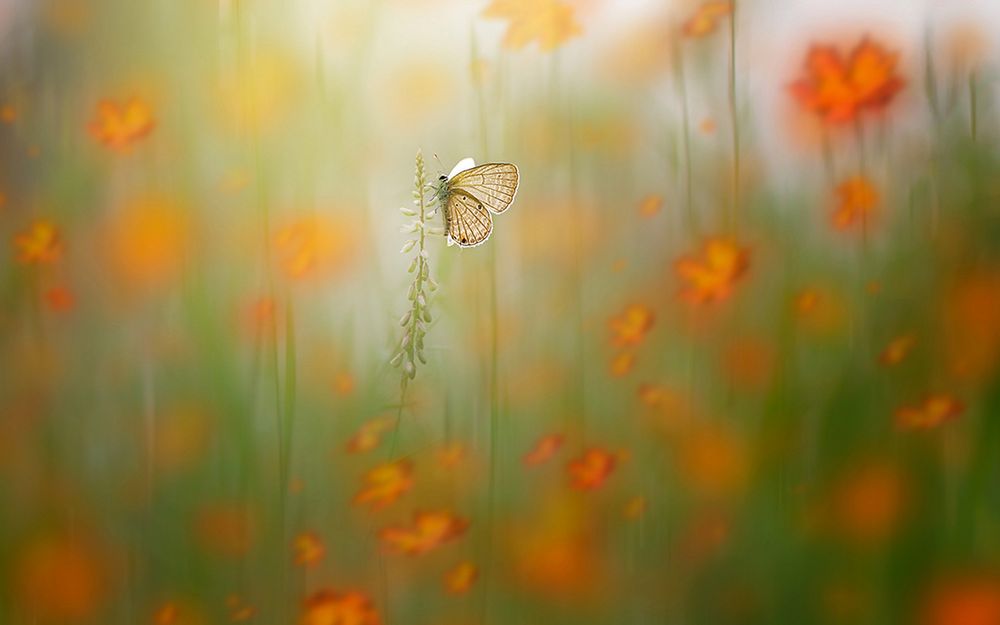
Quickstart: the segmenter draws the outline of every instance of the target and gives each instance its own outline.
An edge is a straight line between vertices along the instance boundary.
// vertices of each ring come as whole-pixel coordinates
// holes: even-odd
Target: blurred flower
[[[884,365],[889,366],[893,366],[902,362],[911,351],[915,343],[915,338],[911,335],[903,335],[893,339],[879,355],[879,362]]]
[[[639,207],[639,215],[645,218],[650,218],[656,215],[661,211],[663,204],[663,198],[658,195],[649,195],[641,200]]]
[[[905,406],[898,409],[895,414],[896,423],[899,428],[905,430],[932,429],[959,416],[964,410],[964,405],[952,396],[944,394],[929,395],[922,403],[914,406]]]
[[[397,552],[409,555],[419,555],[429,552],[462,535],[468,527],[467,521],[448,512],[417,512],[414,516],[414,524],[410,527],[388,527],[381,530],[378,535],[388,547]]]
[[[460,443],[451,443],[438,450],[436,455],[438,466],[443,469],[448,470],[456,468],[466,460],[467,452],[466,447]]]
[[[700,132],[706,135],[714,134],[717,128],[717,125],[715,121],[712,117],[704,117],[699,123],[698,127]]]
[[[278,305],[274,297],[266,295],[254,298],[243,307],[242,316],[242,325],[247,336],[251,338],[269,338],[278,326]]]
[[[1000,577],[989,573],[973,572],[965,572],[957,574],[952,574],[936,582],[921,602],[918,623],[922,625],[1000,625]]]
[[[44,294],[44,300],[46,305],[51,311],[61,313],[71,311],[75,305],[75,298],[72,291],[68,287],[62,286],[55,286],[46,290]]]
[[[745,440],[728,428],[718,424],[706,424],[693,427],[690,431],[683,433],[679,440],[675,451],[677,468],[682,478],[682,484],[697,494],[709,498],[723,498],[739,494],[749,481],[750,465],[749,451]]]
[[[149,103],[137,98],[133,98],[121,103],[109,100],[103,100],[98,103],[94,116],[88,127],[91,135],[95,140],[112,150],[122,152],[127,151],[132,145],[148,135],[153,131],[155,124]]]
[[[851,176],[839,184],[835,191],[837,202],[835,209],[831,217],[831,221],[834,228],[841,231],[857,226],[865,228],[872,213],[879,203],[879,193],[873,185],[865,176]]]
[[[363,453],[371,450],[377,447],[381,441],[382,434],[389,431],[393,428],[395,421],[386,417],[371,420],[361,425],[357,432],[348,442],[346,446],[347,453]]]
[[[97,617],[109,594],[109,565],[104,555],[93,542],[75,533],[69,534],[49,534],[30,540],[19,547],[13,557],[10,577],[14,590],[14,598],[18,605],[33,621],[60,623],[88,621]]]
[[[814,289],[805,289],[796,295],[794,303],[795,311],[800,315],[807,315],[815,310],[820,301],[821,297],[820,293]]]
[[[558,0],[492,0],[483,12],[484,17],[507,20],[509,24],[502,44],[507,48],[517,50],[536,40],[541,51],[551,51],[570,39],[582,33],[582,29],[575,19],[572,7]]]
[[[35,264],[51,264],[61,260],[63,252],[63,243],[59,231],[53,222],[44,219],[34,221],[27,230],[14,237],[14,245],[17,252],[16,258],[18,262],[28,265]]]
[[[173,625],[177,623],[178,615],[178,607],[176,603],[172,602],[167,602],[161,606],[154,612],[153,619],[153,625]]]
[[[645,497],[638,495],[628,500],[623,511],[623,515],[627,519],[635,520],[643,516],[648,508],[648,503]]]
[[[446,573],[445,579],[445,587],[448,592],[452,594],[462,594],[470,590],[478,575],[478,568],[473,564],[469,562],[462,562]]]
[[[685,284],[680,293],[680,297],[689,303],[700,304],[722,301],[730,296],[736,283],[745,273],[749,266],[749,252],[729,239],[711,238],[703,246],[699,255],[690,255],[682,257],[675,262],[675,270]]]
[[[713,0],[703,4],[698,9],[682,26],[682,33],[688,37],[703,37],[715,31],[720,20],[732,13],[732,3],[727,0]]]
[[[313,594],[306,599],[302,616],[299,621],[299,625],[380,625],[381,621],[377,612],[370,598],[360,592],[352,591],[342,593],[327,589],[323,589]]]
[[[202,406],[188,404],[172,406],[158,416],[154,428],[151,451],[156,468],[165,475],[172,475],[190,469],[203,458],[209,447],[212,431],[212,418]]]
[[[599,448],[592,448],[587,450],[580,456],[570,461],[567,468],[570,479],[570,485],[574,488],[580,490],[593,490],[599,488],[615,469],[617,462],[616,455]]]
[[[641,20],[620,30],[602,57],[600,68],[603,76],[613,83],[628,86],[644,86],[669,71],[673,54],[671,37],[663,35],[669,29],[664,19],[645,17]]]
[[[836,482],[831,493],[831,520],[834,525],[833,529],[847,538],[865,545],[881,543],[890,537],[900,525],[907,507],[907,486],[903,475],[897,467],[885,461],[877,460],[863,463],[851,469]]]
[[[614,377],[622,377],[628,374],[633,368],[636,359],[635,352],[626,351],[618,354],[612,358],[609,368],[610,374]]]
[[[241,595],[231,594],[226,597],[226,603],[229,613],[229,620],[232,622],[245,622],[250,620],[256,615],[256,609],[247,603]]]
[[[944,325],[942,333],[946,348],[951,371],[966,380],[977,381],[987,380],[993,374],[1000,359],[1000,271],[992,270],[958,276],[958,283],[948,289],[943,298],[943,311]]]
[[[289,279],[299,280],[314,277],[322,277],[343,269],[354,254],[353,228],[345,222],[336,223],[324,217],[314,215],[297,220],[278,231],[275,241],[275,251],[281,268]]]
[[[133,286],[159,286],[176,278],[180,272],[191,242],[191,226],[189,216],[182,207],[170,199],[157,197],[147,197],[126,204],[113,219],[109,227],[108,252],[117,273]]]
[[[160,605],[154,612],[152,618],[152,625],[208,625],[209,621],[198,607],[188,603],[175,600],[170,600]]]
[[[4,104],[0,109],[0,119],[3,123],[10,124],[17,120],[18,114],[17,109],[11,104]]]
[[[363,487],[356,493],[353,499],[354,505],[369,505],[372,510],[380,509],[392,503],[412,488],[414,483],[412,462],[404,459],[378,466],[365,474]]]
[[[612,344],[616,347],[634,346],[640,344],[653,325],[655,318],[653,311],[649,307],[639,304],[633,304],[626,307],[620,315],[611,318],[608,323],[612,333]]]
[[[524,455],[523,462],[527,467],[536,466],[546,462],[554,455],[563,444],[564,438],[562,434],[555,433],[547,435],[540,438],[535,444],[531,450]]]
[[[354,391],[356,384],[354,376],[349,372],[345,371],[341,371],[334,376],[333,385],[333,389],[339,396],[344,397],[350,396]]]
[[[321,538],[314,532],[306,531],[298,534],[294,539],[292,544],[293,556],[293,561],[295,565],[305,567],[311,567],[316,565],[321,562],[325,554],[325,547]]]
[[[839,51],[830,46],[814,45],[807,54],[805,62],[806,76],[791,84],[790,89],[792,94],[803,107],[832,123],[853,121],[864,109],[880,110],[885,108],[903,87],[905,82],[896,74],[897,54],[889,52],[866,37],[857,44],[845,61]]]
[[[207,551],[217,555],[236,558],[247,555],[253,543],[254,533],[254,524],[249,512],[244,505],[232,503],[216,503],[203,506],[196,514],[194,528],[199,544]]]
[[[572,498],[563,493],[551,493],[540,498],[540,507],[528,518],[519,519],[511,531],[510,552],[518,581],[532,590],[540,591],[548,595],[571,600],[593,600],[599,593],[604,582],[602,561],[596,549],[597,537],[591,510],[578,498]]]

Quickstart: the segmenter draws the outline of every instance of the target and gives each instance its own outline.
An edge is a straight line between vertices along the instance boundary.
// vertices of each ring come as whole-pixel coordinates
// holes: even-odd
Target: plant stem
[[[977,104],[977,80],[975,71],[970,71],[968,82],[968,89],[970,116],[970,130],[972,141],[977,141],[977,123],[978,119]]]
[[[696,237],[699,229],[693,202],[692,160],[691,156],[690,133],[689,105],[688,101],[685,68],[683,56],[683,45],[676,45],[676,51],[679,95],[681,99],[682,127],[682,137],[684,158],[685,192],[685,207],[688,226]]]
[[[729,21],[730,55],[729,62],[729,111],[731,119],[733,163],[732,172],[732,214],[729,221],[733,221],[729,225],[735,227],[739,222],[740,200],[739,196],[741,175],[740,150],[740,138],[738,114],[736,96],[736,32],[737,4],[736,0],[732,0],[732,9]]]

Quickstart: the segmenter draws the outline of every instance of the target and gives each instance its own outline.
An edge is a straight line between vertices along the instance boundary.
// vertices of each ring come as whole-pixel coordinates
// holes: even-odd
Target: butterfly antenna
[[[442,169],[442,172],[444,169],[444,167],[443,163],[440,159],[436,153],[433,154],[433,155],[435,159],[438,162]]]

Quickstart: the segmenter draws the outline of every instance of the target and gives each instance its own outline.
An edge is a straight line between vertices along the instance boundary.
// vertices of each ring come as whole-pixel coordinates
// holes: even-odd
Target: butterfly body
[[[475,166],[474,161],[468,158],[460,161],[448,176],[441,176],[434,188],[435,198],[443,209],[445,230],[449,245],[455,244],[461,247],[475,247],[485,242],[492,232],[493,226],[492,214],[499,214],[508,209],[515,197],[519,182],[519,172],[515,165],[507,163],[491,163]]]

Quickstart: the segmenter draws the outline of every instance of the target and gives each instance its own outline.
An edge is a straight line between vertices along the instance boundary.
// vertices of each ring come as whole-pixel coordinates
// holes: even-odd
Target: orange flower
[[[445,577],[445,587],[448,592],[454,594],[462,594],[470,590],[478,575],[478,568],[473,564],[469,562],[462,562],[448,572]]]
[[[351,395],[355,388],[356,384],[354,376],[350,372],[342,371],[334,375],[333,386],[336,393],[341,396],[344,397]]]
[[[44,296],[45,302],[49,309],[55,312],[67,312],[73,309],[75,302],[75,298],[71,290],[64,286],[56,286],[45,291]]]
[[[836,530],[850,539],[867,544],[884,542],[899,527],[907,506],[907,490],[904,476],[896,467],[882,462],[863,464],[844,476],[834,487],[831,499],[832,507],[832,519],[836,524]]]
[[[819,292],[814,289],[805,289],[798,294],[795,298],[794,308],[799,315],[806,315],[814,311],[820,302],[821,296]]]
[[[241,314],[244,330],[248,336],[256,338],[261,337],[267,338],[275,331],[279,324],[278,305],[274,297],[265,295],[255,298],[246,304]]]
[[[370,598],[360,592],[352,591],[341,593],[328,589],[324,589],[317,592],[307,598],[304,605],[304,610],[298,625],[380,625],[381,621],[377,612]]]
[[[531,450],[524,455],[523,462],[526,466],[537,466],[549,460],[558,450],[562,446],[564,439],[563,434],[549,434],[539,439]]]
[[[964,410],[964,405],[952,396],[944,394],[938,394],[927,397],[922,404],[914,406],[904,406],[897,410],[895,414],[897,427],[904,430],[933,429],[959,416]]]
[[[18,111],[12,104],[4,104],[0,109],[0,121],[10,124],[17,120],[18,116]]]
[[[325,554],[325,547],[321,539],[316,533],[307,531],[299,534],[294,538],[292,546],[293,550],[293,561],[297,566],[311,567],[321,562]]]
[[[683,484],[695,492],[708,498],[725,497],[739,493],[748,482],[750,467],[750,459],[746,442],[736,433],[725,427],[712,424],[695,427],[680,441],[676,455],[677,468],[683,477]]]
[[[108,100],[103,100],[98,103],[94,117],[89,126],[89,130],[93,138],[110,149],[118,151],[125,151],[135,142],[151,133],[155,124],[151,109],[148,104],[141,100],[134,98],[121,104]]]
[[[834,228],[841,231],[847,230],[855,226],[865,227],[872,213],[879,204],[879,193],[871,182],[863,176],[852,176],[839,184],[835,191],[837,198],[837,205],[831,217],[831,221]]]
[[[364,485],[355,496],[352,502],[356,505],[362,505],[369,504],[372,510],[380,509],[390,504],[412,488],[414,481],[412,476],[413,470],[412,463],[408,460],[400,460],[394,462],[381,465],[368,472],[364,477]]]
[[[14,244],[17,251],[17,261],[23,264],[52,264],[61,259],[63,251],[63,243],[57,228],[50,220],[37,220],[31,224],[28,230],[19,234],[14,237]]]
[[[700,256],[691,255],[680,258],[674,266],[679,277],[688,284],[680,291],[680,297],[690,303],[699,304],[721,301],[730,296],[736,282],[749,268],[749,252],[732,241],[713,237],[707,241],[702,248]]]
[[[639,215],[645,218],[650,218],[656,215],[661,211],[663,204],[663,199],[658,195],[649,195],[640,202],[639,209]]]
[[[865,37],[854,47],[846,61],[834,47],[814,45],[807,54],[805,64],[806,76],[790,85],[790,91],[803,107],[819,115],[827,122],[833,123],[852,121],[864,109],[883,109],[903,87],[905,83],[896,74],[897,56]]]
[[[644,305],[634,304],[626,307],[620,315],[609,320],[609,326],[612,332],[612,344],[616,347],[632,346],[640,344],[645,336],[654,324],[655,318],[653,311]]]
[[[362,425],[357,432],[347,443],[346,450],[350,453],[361,453],[369,451],[377,447],[381,441],[382,434],[392,429],[394,424],[394,420],[387,418],[379,418],[367,422]]]
[[[436,452],[438,465],[443,469],[453,469],[459,466],[465,461],[467,453],[465,446],[459,443],[451,443]]]
[[[609,366],[610,374],[614,377],[622,377],[628,374],[632,369],[634,365],[636,357],[634,352],[622,352],[614,357],[611,361]]]
[[[720,19],[731,14],[733,5],[727,0],[713,0],[701,5],[695,13],[682,25],[682,33],[688,37],[702,37],[714,32]]]
[[[353,251],[349,224],[335,224],[316,215],[296,221],[281,229],[276,236],[275,247],[280,266],[288,278],[298,280],[313,277],[322,277],[341,268],[348,261]]]
[[[903,335],[892,340],[882,352],[879,357],[879,362],[887,366],[893,366],[903,361],[911,350],[915,343],[915,338],[910,335]]]
[[[1000,625],[1000,579],[994,575],[976,572],[951,576],[937,583],[923,603],[922,610],[919,621],[920,625]]]
[[[153,621],[154,625],[174,625],[177,623],[178,615],[178,608],[176,603],[168,602],[158,608],[153,615]]]
[[[469,522],[448,512],[417,512],[414,517],[414,524],[410,527],[387,527],[380,531],[379,536],[389,548],[397,552],[409,555],[418,555],[426,553],[462,535],[468,527]]]
[[[535,40],[542,51],[551,51],[573,37],[582,33],[582,29],[575,19],[572,7],[558,0],[493,0],[483,12],[484,17],[507,20],[508,26],[503,42],[504,46],[510,49],[520,49]]]
[[[94,618],[107,597],[108,591],[108,568],[104,559],[94,545],[71,534],[46,536],[32,541],[23,547],[15,558],[12,573],[16,599],[25,612],[32,615],[32,621],[47,622],[68,622],[87,621]]]
[[[251,605],[245,602],[244,598],[239,595],[231,594],[226,597],[226,605],[229,611],[229,617],[231,622],[244,622],[253,618],[256,613],[256,609]]]
[[[568,470],[572,487],[579,490],[592,490],[600,487],[615,469],[617,462],[616,455],[598,448],[593,448],[586,451],[579,457],[571,461],[568,465]]]
[[[176,277],[180,273],[193,237],[189,213],[172,199],[161,197],[145,197],[125,205],[110,226],[108,246],[115,267],[122,277],[134,285],[159,285]]]

